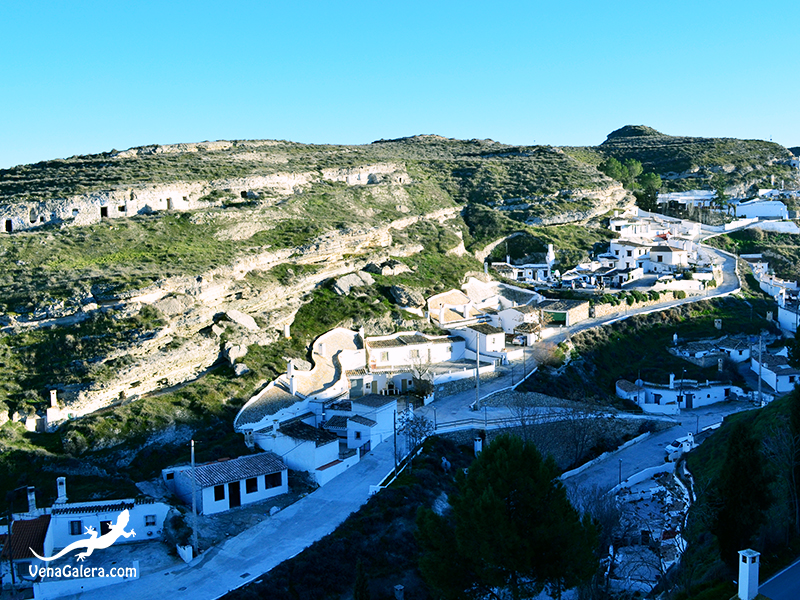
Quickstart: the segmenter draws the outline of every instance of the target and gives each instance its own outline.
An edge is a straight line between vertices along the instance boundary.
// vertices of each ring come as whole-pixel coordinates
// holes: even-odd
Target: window
[[[75,521],[69,521],[69,529],[70,535],[82,535],[82,521],[79,520]]]
[[[410,356],[412,359],[415,358],[419,358],[420,356],[420,354],[419,349],[411,349],[410,352]]]
[[[214,501],[220,501],[225,499],[225,485],[216,485],[214,488]]]
[[[360,440],[361,438],[361,431],[358,431],[358,430],[354,432],[354,435],[356,440]]]
[[[627,250],[627,256],[630,257],[632,256],[632,252],[631,250]]]
[[[145,518],[145,526],[148,527],[155,527],[156,525],[156,515],[146,515]]]
[[[166,480],[174,480],[174,472],[171,472],[166,474]]]
[[[661,255],[657,255],[657,262],[663,262],[663,256]]]
[[[616,231],[621,231],[622,227],[623,226],[618,225],[616,226],[615,227]]]
[[[388,350],[380,353],[380,358],[381,362],[388,362],[389,358]]]
[[[257,478],[253,477],[255,478],[250,478],[246,479],[246,493],[255,493],[258,491],[258,487]]]
[[[121,212],[125,212],[126,210],[126,206],[124,205],[119,205],[118,207],[118,211]]]
[[[272,489],[270,488],[280,487],[282,484],[282,473],[280,472],[269,474],[264,476],[266,489]]]

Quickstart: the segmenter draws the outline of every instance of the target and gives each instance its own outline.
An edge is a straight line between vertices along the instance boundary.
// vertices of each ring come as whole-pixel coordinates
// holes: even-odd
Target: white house
[[[491,356],[499,357],[505,351],[505,333],[502,328],[483,323],[470,326],[463,329],[451,330],[450,333],[464,338],[466,342],[467,353],[469,357],[474,357],[475,353],[479,351],[481,355],[486,357]]]
[[[505,333],[510,334],[519,334],[518,328],[525,324],[534,325],[538,325],[540,321],[541,310],[535,305],[524,305],[513,307],[498,311],[497,316],[497,322],[492,324],[502,328]]]
[[[461,327],[487,320],[485,314],[473,305],[473,303],[467,295],[459,290],[451,290],[432,296],[427,301],[428,319],[444,329],[451,327]]]
[[[288,468],[280,457],[271,452],[262,452],[248,456],[196,466],[194,470],[195,484],[195,494],[199,513],[208,515],[217,513],[262,500],[288,492]],[[190,465],[162,470],[162,476],[168,488],[186,504],[192,504],[192,469]]]
[[[778,200],[768,200],[757,199],[753,200],[736,203],[736,216],[739,218],[774,218],[784,220],[788,219],[788,210],[786,204]]]
[[[684,249],[669,245],[658,245],[650,248],[648,253],[640,262],[641,266],[646,273],[674,273],[677,269],[689,267],[689,259],[688,252]]]
[[[675,203],[687,206],[692,206],[707,207],[711,205],[716,195],[715,190],[691,190],[683,192],[679,192],[659,193],[657,197],[657,203]]]
[[[505,262],[495,262],[491,263],[492,268],[505,277],[513,280],[530,284],[537,283],[542,283],[550,281],[552,277],[552,268],[556,259],[553,246],[552,244],[548,244],[547,252],[541,255],[532,255],[528,257],[534,261],[517,264],[513,263],[508,255]]]
[[[675,380],[674,374],[670,374],[670,381],[668,385],[646,382],[638,379],[635,383],[620,379],[615,386],[618,397],[629,399],[635,402],[646,412],[665,414],[678,414],[681,408],[691,409],[727,400],[734,386],[728,383],[707,381],[703,383],[693,380]]]
[[[784,330],[797,334],[798,326],[798,322],[800,322],[800,303],[796,299],[794,302],[786,300],[785,294],[782,301],[779,295],[778,316],[779,326]]]
[[[792,391],[797,383],[800,382],[800,370],[790,366],[786,357],[767,354],[763,354],[761,358],[760,370],[762,380],[776,392],[781,393]],[[751,370],[758,374],[759,372],[759,357],[754,355],[751,359]]]
[[[609,250],[609,254],[613,254],[617,259],[616,268],[621,270],[628,269],[636,269],[638,265],[637,263],[638,259],[646,255],[652,245],[644,240],[635,240],[627,238],[619,238],[611,241]]]
[[[397,398],[386,395],[370,394],[365,396],[351,400],[351,409],[353,414],[348,421],[349,428],[348,433],[348,443],[356,443],[360,438],[351,436],[350,431],[358,431],[358,426],[362,427],[361,431],[365,433],[364,426],[369,428],[370,441],[373,448],[378,444],[390,438],[393,434],[393,425],[394,415],[397,411]],[[365,419],[374,422],[374,425],[365,423]]]

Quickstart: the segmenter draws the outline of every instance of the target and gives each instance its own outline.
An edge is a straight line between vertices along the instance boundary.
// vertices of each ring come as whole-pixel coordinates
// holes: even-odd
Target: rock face
[[[348,295],[353,287],[369,286],[374,284],[375,280],[370,274],[365,271],[358,271],[360,272],[350,274],[340,278],[336,282],[333,287],[334,292],[339,295]]]
[[[259,327],[253,317],[238,310],[233,309],[226,312],[227,317],[232,321],[251,331],[259,331]]]
[[[247,346],[235,344],[232,342],[227,342],[224,347],[223,352],[224,356],[227,358],[231,365],[234,365],[238,359],[242,358],[247,355],[248,350]]]
[[[425,299],[421,293],[408,287],[400,285],[394,285],[390,287],[390,292],[393,298],[399,306],[404,307],[419,308],[425,306]]]

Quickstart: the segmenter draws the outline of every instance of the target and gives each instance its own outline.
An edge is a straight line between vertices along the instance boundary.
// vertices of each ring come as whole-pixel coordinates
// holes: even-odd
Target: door
[[[104,535],[110,532],[112,524],[112,522],[110,521],[101,521],[100,524],[100,535]]]
[[[241,506],[241,500],[240,481],[228,483],[229,508],[233,508]]]
[[[686,397],[686,408],[688,409],[692,409],[693,407],[693,394],[687,394]]]

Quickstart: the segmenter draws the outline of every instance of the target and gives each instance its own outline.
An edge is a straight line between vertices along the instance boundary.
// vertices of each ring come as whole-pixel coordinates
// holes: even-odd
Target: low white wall
[[[621,483],[610,490],[608,494],[614,494],[620,491],[621,489],[630,487],[648,479],[659,473],[673,473],[675,468],[676,463],[672,462],[668,462],[658,466],[645,469],[631,476]]]
[[[315,470],[312,474],[318,485],[322,486],[355,464],[359,461],[359,455],[357,451],[353,456],[349,457],[334,465],[323,470]]]

